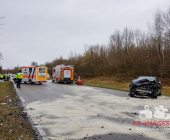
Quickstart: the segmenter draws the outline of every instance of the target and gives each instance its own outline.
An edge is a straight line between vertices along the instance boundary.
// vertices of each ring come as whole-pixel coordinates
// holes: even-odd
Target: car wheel
[[[158,90],[156,89],[154,89],[151,95],[151,98],[157,98],[157,94]]]
[[[32,84],[32,80],[29,80],[29,84]]]
[[[17,81],[18,80],[14,79],[14,82],[17,83]]]
[[[157,98],[158,92],[157,88],[156,90],[155,88],[154,94],[154,98]]]
[[[159,96],[162,96],[162,88],[161,91],[159,94]]]
[[[130,93],[130,97],[134,97],[134,94]]]
[[[154,92],[152,92],[150,97],[153,98],[154,98]]]
[[[130,95],[130,97],[134,97],[134,93],[132,93],[132,89],[130,89],[129,97]]]
[[[130,97],[134,97],[134,94],[130,92],[129,95]]]

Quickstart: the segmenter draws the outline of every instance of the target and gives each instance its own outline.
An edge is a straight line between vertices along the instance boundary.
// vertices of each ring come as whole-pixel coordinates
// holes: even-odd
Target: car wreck
[[[133,82],[128,86],[130,87],[130,91],[129,95],[130,97],[139,96],[148,96],[152,98],[157,98],[158,95],[162,95],[162,87],[161,83],[158,79],[157,77],[141,76],[139,77],[137,78],[139,79],[135,79],[131,81]]]

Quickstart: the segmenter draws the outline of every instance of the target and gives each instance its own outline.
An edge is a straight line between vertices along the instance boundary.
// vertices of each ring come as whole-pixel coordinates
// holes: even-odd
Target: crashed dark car
[[[157,77],[141,76],[137,79],[132,80],[132,83],[128,86],[130,87],[130,91],[129,95],[132,97],[137,96],[148,96],[152,98],[157,98],[158,95],[162,95],[162,86]]]

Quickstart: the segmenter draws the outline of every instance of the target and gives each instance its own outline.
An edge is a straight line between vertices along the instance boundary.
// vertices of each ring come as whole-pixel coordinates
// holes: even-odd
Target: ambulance
[[[52,82],[56,82],[54,81],[61,83],[73,83],[74,79],[75,69],[74,71],[74,67],[75,66],[71,65],[66,66],[62,64],[60,65],[58,65],[52,69]]]
[[[24,74],[23,79],[22,77],[22,82],[26,83],[29,82],[30,84],[35,83],[41,84],[45,82],[47,82],[47,67],[45,66],[41,66],[35,65],[37,66],[26,66],[20,67],[20,72]]]

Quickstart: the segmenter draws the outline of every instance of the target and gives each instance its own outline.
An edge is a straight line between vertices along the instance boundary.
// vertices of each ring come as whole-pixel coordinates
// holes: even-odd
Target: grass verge
[[[96,86],[96,87],[109,88],[117,90],[128,91],[129,91],[129,86],[131,82],[132,84],[132,79],[136,79],[134,78],[125,78],[109,77],[92,77],[94,78],[81,77],[81,78],[84,82],[85,85]],[[162,83],[162,91],[163,95],[170,96],[170,86],[169,81],[166,80],[168,79],[160,79],[160,80]]]
[[[27,116],[22,107],[21,108],[21,103],[13,87],[13,83],[9,81],[5,81],[0,83],[0,139],[3,140],[26,140],[37,140],[35,133],[31,126]]]

